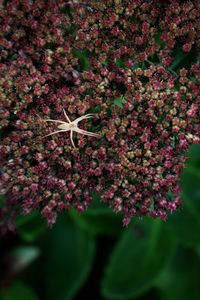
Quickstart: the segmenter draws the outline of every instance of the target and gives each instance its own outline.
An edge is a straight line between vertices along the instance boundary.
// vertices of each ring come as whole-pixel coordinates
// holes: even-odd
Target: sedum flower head
[[[0,121],[1,138],[0,151],[0,190],[6,197],[0,213],[2,221],[10,215],[10,221],[20,212],[28,214],[33,210],[39,210],[51,226],[56,220],[57,214],[74,206],[81,213],[91,204],[93,191],[99,193],[102,201],[107,203],[116,212],[122,211],[124,225],[128,224],[132,217],[148,215],[165,219],[168,211],[172,211],[180,207],[181,203],[179,181],[185,162],[189,145],[200,141],[199,88],[200,66],[194,62],[184,67],[176,66],[176,53],[192,53],[197,61],[200,44],[199,27],[199,1],[188,1],[152,2],[143,0],[131,1],[110,0],[106,1],[37,1],[20,0],[16,1],[4,1],[0,8]],[[47,136],[57,130],[56,123],[44,122],[44,119],[63,120],[63,108],[73,121],[84,115],[94,114],[93,120],[85,119],[80,123],[80,130],[101,134],[99,139],[84,135],[74,135],[76,149],[71,143],[68,132]]]

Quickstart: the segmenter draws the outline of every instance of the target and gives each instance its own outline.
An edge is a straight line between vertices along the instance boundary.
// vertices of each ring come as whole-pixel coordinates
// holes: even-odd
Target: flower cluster
[[[180,207],[181,200],[180,195],[179,180],[187,155],[187,150],[190,144],[200,142],[200,107],[199,84],[200,70],[198,52],[200,45],[200,1],[159,1],[131,0],[77,1],[51,0],[45,1],[12,0],[4,1],[0,8],[0,131],[1,136],[0,155],[0,189],[6,200],[0,213],[5,219],[10,210],[15,215],[20,211],[27,214],[36,209],[48,220],[49,225],[55,223],[58,212],[74,207],[81,213],[91,204],[93,192],[100,193],[102,201],[107,203],[116,212],[122,211],[124,225],[128,224],[132,217],[148,215],[165,219],[168,211],[172,211]],[[72,147],[68,131],[43,138],[57,126],[46,122],[45,119],[64,120],[63,107],[72,121],[87,113],[94,113],[96,118],[85,120],[80,125],[82,129],[100,134],[99,138],[78,134],[74,135],[77,148]],[[187,60],[185,65],[181,66],[181,57]]]

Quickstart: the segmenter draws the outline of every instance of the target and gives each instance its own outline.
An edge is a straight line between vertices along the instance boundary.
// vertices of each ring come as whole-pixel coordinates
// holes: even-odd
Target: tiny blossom
[[[59,213],[72,207],[81,213],[90,205],[94,191],[101,196],[101,201],[107,203],[114,211],[123,213],[123,224],[127,225],[133,217],[146,215],[166,220],[168,212],[175,210],[181,206],[179,181],[187,156],[187,149],[191,144],[200,142],[200,103],[199,90],[200,67],[198,63],[200,43],[199,21],[200,15],[200,4],[198,0],[184,1],[173,0],[169,1],[117,0],[41,1],[11,0],[2,2],[0,9],[0,131],[1,138],[0,151],[0,190],[5,196],[4,207],[0,209],[0,215],[2,226],[9,219],[8,228],[13,229],[13,222],[18,213],[28,214],[37,209],[50,225],[54,224]],[[101,138],[97,139],[87,136],[74,137],[77,148],[72,147],[68,133],[57,134],[49,137],[43,137],[58,127],[43,120],[48,119],[63,120],[63,108],[73,121],[84,114],[95,114],[94,120],[83,120],[80,125],[81,130],[101,133]],[[177,49],[183,55],[192,54],[196,59],[189,66],[174,68]]]

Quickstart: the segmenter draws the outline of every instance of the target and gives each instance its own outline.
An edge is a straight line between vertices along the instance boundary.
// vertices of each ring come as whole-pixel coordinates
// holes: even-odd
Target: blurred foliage
[[[186,299],[195,300],[199,299],[200,289],[199,285],[200,273],[200,145],[193,145],[188,152],[188,158],[185,169],[180,181],[184,203],[183,208],[171,214],[166,222],[148,218],[136,219],[126,228],[122,228],[121,215],[113,213],[109,208],[101,204],[98,194],[93,195],[94,201],[90,208],[81,215],[71,209],[68,214],[63,214],[53,228],[49,229],[40,217],[35,213],[26,217],[22,216],[17,218],[17,234],[8,234],[2,240],[0,249],[1,253],[1,285],[0,300],[38,299],[47,300],[56,299],[61,300],[76,299],[83,299],[83,295],[88,299],[134,299],[141,300],[150,298],[164,300]]]
[[[58,221],[57,225],[52,230],[47,232],[41,243],[42,253],[41,261],[38,267],[38,273],[42,266],[43,273],[45,292],[46,299],[50,300],[59,299],[73,299],[74,294],[75,294],[85,281],[91,268],[95,251],[95,242],[92,236],[89,235],[85,232],[80,231],[67,215],[63,215]]]
[[[46,231],[46,223],[43,219],[39,218],[38,213],[36,212],[34,212],[29,215],[23,216],[24,217],[18,216],[18,218],[16,220],[17,231],[21,238],[27,242],[32,242],[37,239],[40,235]]]
[[[100,203],[100,196],[94,192],[93,197],[93,201],[89,208],[88,209],[84,214],[79,214],[76,210],[72,209],[71,209],[69,213],[71,217],[78,226],[82,229],[93,235],[104,234],[111,236],[119,234],[122,229],[122,218],[120,214],[114,214],[112,210],[106,204],[102,203]]]
[[[191,67],[191,64],[196,62],[198,59],[198,51],[196,48],[192,48],[190,52],[188,53],[183,52],[183,51],[178,48],[176,49],[175,49],[173,54],[172,55],[174,58],[174,60],[170,68],[170,70],[172,70],[176,71],[181,69],[182,68],[187,68]]]
[[[0,295],[0,300],[28,300],[26,299],[33,300],[39,300],[39,299],[31,289],[25,284],[21,281],[15,280],[12,284],[7,290]]]
[[[188,156],[187,166],[181,178],[182,196],[184,200],[183,207],[181,211],[174,212],[169,218],[166,224],[170,231],[172,235],[174,235],[176,239],[183,243],[185,245],[195,246],[200,244],[200,182],[200,145],[192,145],[189,152]]]
[[[162,221],[158,220],[151,220],[146,218],[146,219],[133,222],[133,223],[121,236],[111,256],[107,266],[105,276],[102,283],[102,291],[106,298],[115,299],[129,299],[142,293],[153,285],[155,280],[166,264],[168,262],[172,252],[173,246],[172,240],[170,235],[162,225]]]
[[[199,292],[200,260],[199,258],[193,249],[185,248],[182,247],[180,248],[177,247],[176,252],[170,264],[164,269],[162,274],[157,281],[157,287],[161,290],[161,295],[160,299],[165,300],[173,300],[180,299],[184,300],[189,299],[195,300],[199,299]]]

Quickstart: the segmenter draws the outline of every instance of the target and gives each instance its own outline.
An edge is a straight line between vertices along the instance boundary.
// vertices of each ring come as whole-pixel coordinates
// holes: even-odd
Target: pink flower
[[[49,225],[53,225],[59,212],[73,207],[82,213],[92,201],[93,192],[99,192],[102,200],[112,207],[115,212],[121,211],[123,215],[123,224],[127,225],[133,217],[146,215],[166,219],[168,211],[173,211],[181,206],[179,179],[183,169],[186,157],[185,151],[191,144],[200,142],[199,87],[200,68],[198,64],[176,72],[170,68],[174,60],[174,50],[179,49],[188,52],[195,47],[199,47],[198,14],[192,1],[188,4],[171,0],[167,5],[159,1],[129,0],[115,2],[90,0],[70,1],[54,1],[27,1],[22,5],[12,1],[5,1],[1,10],[0,41],[2,49],[0,56],[0,130],[2,130],[2,139],[0,147],[0,160],[1,164],[0,185],[2,193],[6,194],[5,206],[0,213],[0,217],[5,221],[10,211],[12,220],[19,210],[25,214],[37,209],[48,221]],[[78,147],[73,150],[68,133],[57,134],[44,138],[45,135],[57,128],[55,124],[47,124],[44,119],[62,120],[63,107],[73,120],[88,113],[95,113],[94,121],[84,120],[81,124],[81,129],[101,133],[101,140],[82,135],[78,140],[75,132],[74,138]],[[69,5],[73,10],[69,17],[64,11]],[[169,198],[169,192],[175,196]]]

